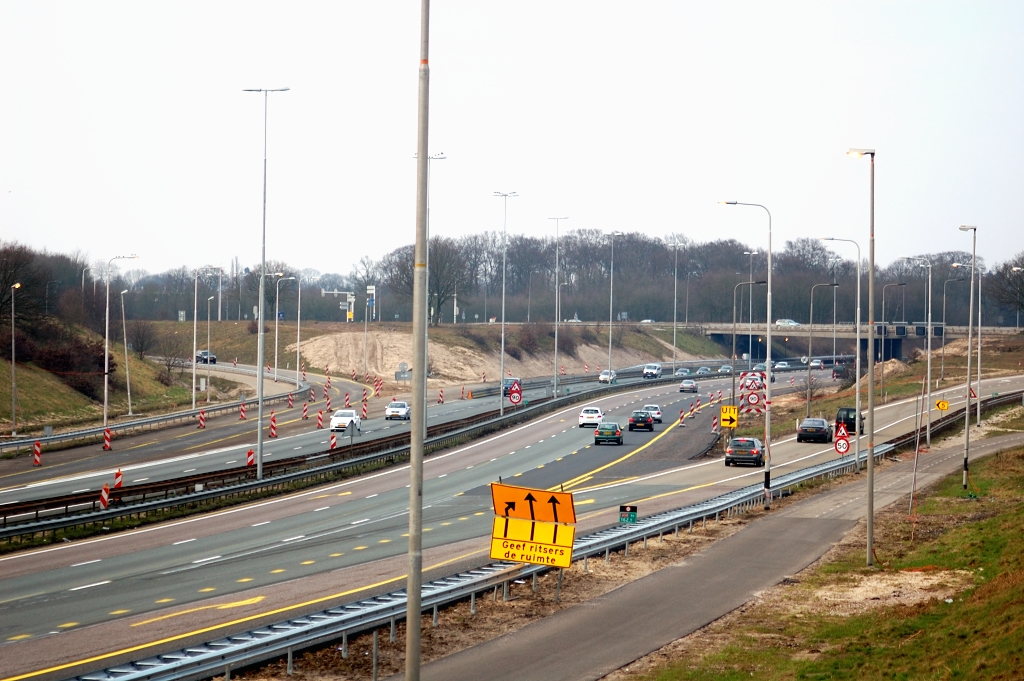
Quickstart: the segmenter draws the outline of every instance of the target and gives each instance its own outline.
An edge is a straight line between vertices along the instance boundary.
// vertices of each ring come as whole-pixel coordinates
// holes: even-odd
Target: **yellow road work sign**
[[[551,522],[576,523],[572,493],[554,492],[492,483],[491,486],[494,514],[503,518],[513,518]]]
[[[720,410],[720,420],[722,427],[729,428],[735,428],[738,424],[738,406],[725,405],[721,405]]]
[[[936,409],[944,411],[949,409],[949,402],[945,400],[939,400],[935,402]]]
[[[492,559],[538,564],[565,568],[571,565],[575,527],[516,519],[495,517],[493,526],[490,555]]]

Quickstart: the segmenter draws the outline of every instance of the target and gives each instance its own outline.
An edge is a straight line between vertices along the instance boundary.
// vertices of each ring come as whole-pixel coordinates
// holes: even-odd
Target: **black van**
[[[839,407],[835,422],[835,428],[837,432],[840,424],[844,425],[848,433],[852,435],[857,432],[855,423],[856,415],[856,409],[851,407]],[[864,435],[864,419],[861,415],[859,426],[859,434]]]

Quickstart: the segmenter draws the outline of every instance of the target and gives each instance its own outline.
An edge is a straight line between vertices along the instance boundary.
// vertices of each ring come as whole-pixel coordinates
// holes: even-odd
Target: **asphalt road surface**
[[[408,504],[407,467],[400,466],[356,479],[213,514],[0,559],[0,677],[55,667],[52,678],[144,655],[150,644],[169,649],[398,587],[404,576]],[[487,485],[500,478],[513,484],[542,488],[563,487],[574,494],[581,533],[614,523],[619,504],[639,503],[645,514],[690,503],[762,480],[763,469],[724,468],[720,459],[689,461],[709,441],[712,409],[706,409],[685,428],[674,427],[675,415],[695,399],[670,385],[644,386],[593,401],[620,422],[633,410],[650,402],[660,404],[667,418],[653,433],[626,432],[626,445],[593,447],[593,430],[576,427],[580,404],[466,446],[429,457],[425,464],[424,548],[428,579],[488,561],[484,550],[492,516]],[[773,471],[783,472],[836,457],[831,445],[796,443],[789,439],[773,443]],[[877,407],[878,442],[913,428],[913,399]],[[986,380],[982,396],[1024,387],[1024,378]],[[729,387],[727,378],[702,385],[702,393]],[[959,387],[947,392],[953,408],[962,401]],[[132,651],[95,659],[95,655],[137,647]]]

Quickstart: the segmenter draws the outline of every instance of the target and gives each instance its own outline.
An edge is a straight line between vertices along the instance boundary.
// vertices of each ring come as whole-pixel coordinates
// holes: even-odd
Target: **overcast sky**
[[[772,211],[774,249],[795,238],[834,235],[857,239],[867,258],[869,164],[846,156],[847,147],[876,147],[877,258],[884,265],[900,255],[971,248],[959,224],[978,225],[978,254],[994,264],[1024,250],[1024,82],[1024,2],[565,2],[436,0],[432,8],[430,149],[448,157],[432,163],[431,233],[453,236],[502,228],[502,202],[493,191],[518,191],[508,203],[509,233],[553,236],[552,216],[569,216],[562,229],[641,230],[660,237],[679,231],[698,241],[732,237],[763,250],[767,244],[766,215],[758,209],[717,205],[724,199],[763,203]],[[235,255],[247,266],[260,258],[264,97],[241,89],[291,87],[270,97],[267,257],[327,272],[347,273],[362,256],[378,257],[414,239],[419,1],[335,2],[48,2],[5,0],[0,6],[0,237],[55,251],[83,250],[92,260],[137,252],[138,266],[154,273],[176,266],[227,265]]]

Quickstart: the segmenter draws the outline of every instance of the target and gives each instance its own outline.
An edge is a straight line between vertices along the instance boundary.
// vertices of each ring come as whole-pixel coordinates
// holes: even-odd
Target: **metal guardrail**
[[[175,651],[77,676],[74,681],[192,681],[223,673],[229,679],[232,666],[249,665],[286,654],[291,661],[292,651],[342,637],[343,650],[347,652],[347,637],[390,624],[393,641],[396,621],[406,618],[406,590],[399,590]],[[616,525],[576,539],[573,549],[573,562],[621,550],[628,556],[629,545],[687,527],[691,532],[695,523],[746,512],[762,502],[764,492],[762,484],[754,484],[689,506],[643,518],[636,525]],[[472,610],[477,594],[504,586],[506,595],[508,582],[548,571],[549,567],[498,562],[424,584],[422,591],[422,613],[470,598]],[[799,484],[819,478],[834,477],[853,470],[858,464],[853,454],[782,475],[773,480],[772,498]],[[872,455],[877,459],[914,440],[919,432],[915,431],[875,447]],[[986,408],[1018,400],[1024,391],[1018,391],[989,399],[983,403]],[[962,409],[933,423],[932,431],[954,425],[964,414]],[[861,452],[860,460],[866,460],[867,452]]]
[[[229,411],[237,412],[244,400],[247,407],[257,405],[257,400],[254,398],[206,406],[201,408],[118,423],[112,423],[108,426],[112,433],[122,435],[141,430],[151,430],[159,426],[167,426],[179,421],[198,419],[199,411],[205,411],[208,418]],[[17,454],[24,450],[30,453],[37,440],[44,445],[65,444],[87,441],[99,441],[103,439],[104,428],[100,426],[46,436],[0,441],[0,455],[12,451]],[[264,404],[273,404],[286,401],[289,392],[297,398],[309,389],[309,383],[300,381],[300,388],[271,396],[264,396]],[[217,372],[255,375],[257,370],[218,365]]]

